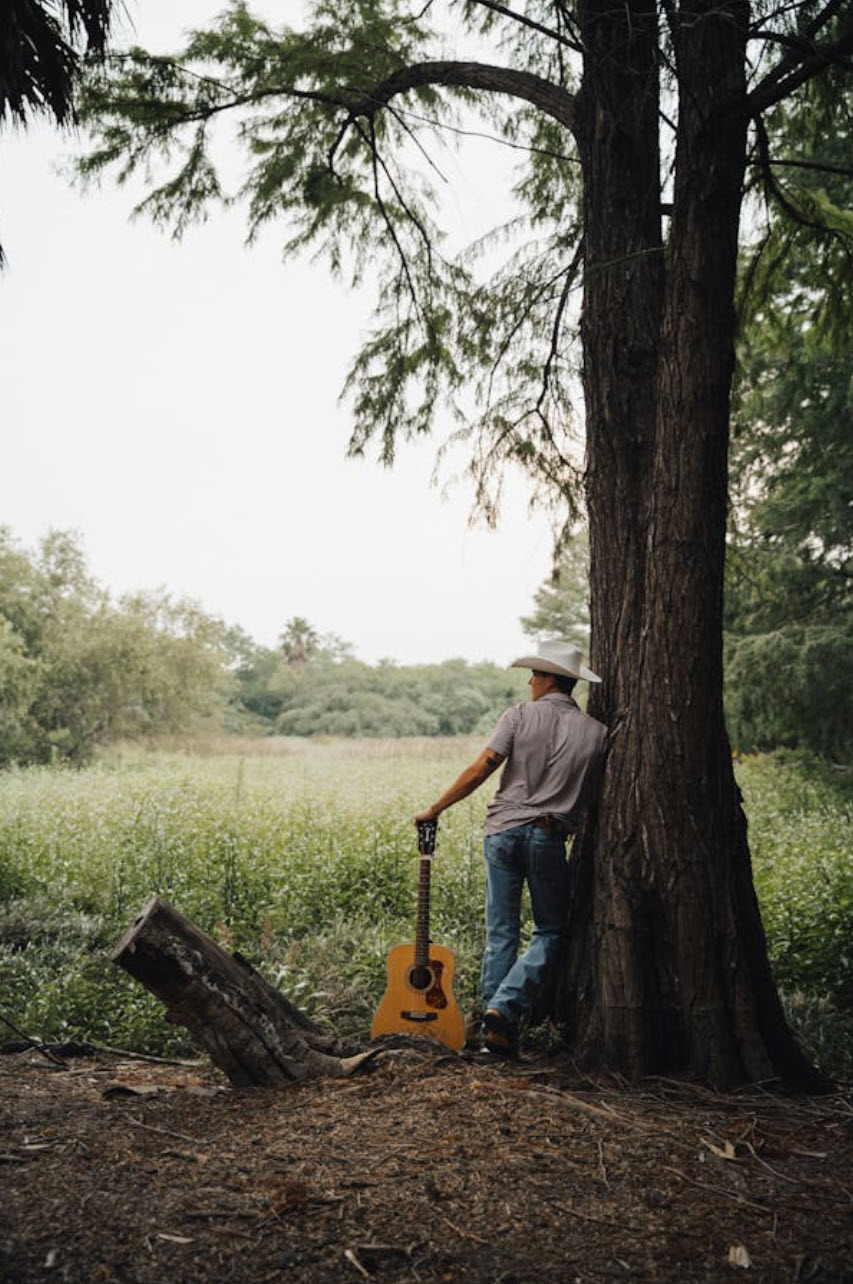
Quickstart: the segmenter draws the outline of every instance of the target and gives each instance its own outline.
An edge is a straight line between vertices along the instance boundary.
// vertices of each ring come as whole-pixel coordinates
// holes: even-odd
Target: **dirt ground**
[[[590,1081],[558,1061],[529,1058],[507,1066],[406,1049],[384,1053],[370,1071],[351,1079],[314,1081],[276,1090],[233,1091],[207,1064],[167,1065],[104,1055],[54,1064],[33,1050],[0,1056],[0,1278],[4,1284],[61,1281],[71,1284],[305,1281],[539,1284],[615,1280],[853,1283],[853,1096],[841,1091],[828,1097],[790,1100],[764,1091],[722,1096],[682,1083],[651,1079],[635,1089],[613,1080]]]

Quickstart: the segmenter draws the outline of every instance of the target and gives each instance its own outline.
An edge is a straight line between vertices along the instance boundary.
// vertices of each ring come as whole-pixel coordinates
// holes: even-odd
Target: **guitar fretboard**
[[[417,912],[415,930],[415,966],[428,967],[429,957],[429,932],[431,860],[428,856],[421,858],[420,863]]]

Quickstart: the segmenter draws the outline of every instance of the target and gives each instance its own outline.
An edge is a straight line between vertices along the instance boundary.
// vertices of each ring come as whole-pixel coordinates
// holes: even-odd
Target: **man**
[[[544,973],[559,946],[567,918],[569,894],[565,845],[594,794],[604,757],[607,727],[582,712],[571,694],[578,678],[597,683],[601,679],[582,664],[580,650],[564,642],[541,642],[536,655],[521,657],[509,667],[530,668],[531,701],[508,708],[499,720],[486,748],[432,806],[418,813],[414,821],[432,819],[479,787],[502,763],[506,763],[499,787],[487,810],[484,845],[486,866],[486,947],[482,965],[483,1031],[486,1050],[503,1056],[517,1055],[519,1017],[530,1009]],[[521,894],[527,881],[535,929],[528,950],[519,958]]]

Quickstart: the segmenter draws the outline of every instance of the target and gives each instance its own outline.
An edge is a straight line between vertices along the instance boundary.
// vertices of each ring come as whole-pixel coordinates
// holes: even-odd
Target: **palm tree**
[[[8,121],[25,126],[33,115],[48,114],[60,127],[74,120],[73,89],[81,55],[104,53],[117,0],[2,0],[0,7],[0,127]],[[4,260],[0,245],[0,267]]]
[[[320,638],[313,626],[304,617],[294,616],[287,622],[279,640],[280,647],[288,665],[304,665],[317,653],[320,646]]]

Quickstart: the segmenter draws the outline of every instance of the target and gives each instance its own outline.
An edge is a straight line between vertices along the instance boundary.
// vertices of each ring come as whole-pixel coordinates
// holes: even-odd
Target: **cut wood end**
[[[158,895],[154,895],[145,905],[140,913],[118,942],[109,955],[110,961],[118,962],[123,954],[136,952],[134,939],[143,923],[165,904]]]

